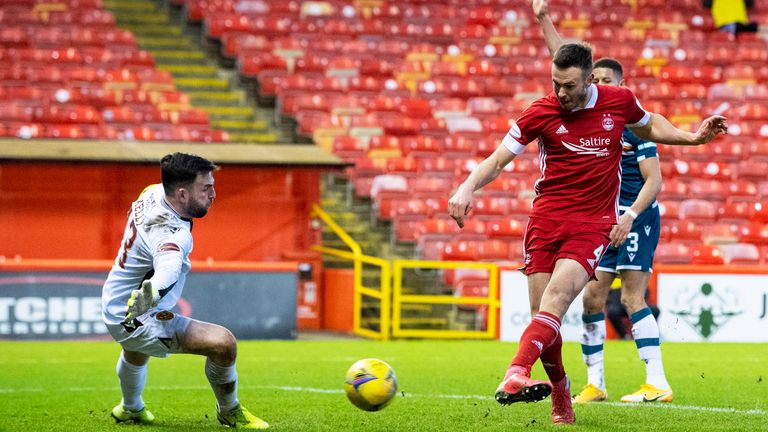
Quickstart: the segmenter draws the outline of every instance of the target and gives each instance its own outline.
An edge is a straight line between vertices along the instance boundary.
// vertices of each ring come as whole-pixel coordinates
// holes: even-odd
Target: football
[[[348,399],[359,408],[366,411],[378,411],[389,405],[395,396],[397,389],[397,379],[393,370],[386,362],[370,358],[357,361],[347,370],[345,381],[345,389]]]

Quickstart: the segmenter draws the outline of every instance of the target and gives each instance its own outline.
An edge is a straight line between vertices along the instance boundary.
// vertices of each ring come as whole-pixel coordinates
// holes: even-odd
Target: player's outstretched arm
[[[460,228],[464,227],[463,218],[471,211],[471,206],[473,193],[492,181],[500,174],[504,167],[512,161],[516,155],[509,150],[504,145],[500,145],[492,154],[480,163],[460,186],[448,202],[448,208],[450,216],[455,220]]]
[[[727,122],[725,117],[716,115],[708,118],[703,121],[698,131],[694,133],[681,130],[673,125],[663,116],[652,112],[649,122],[644,126],[636,127],[632,127],[632,131],[639,137],[652,142],[673,145],[698,145],[707,143],[711,141],[718,135],[727,133]]]
[[[655,200],[662,187],[662,177],[658,158],[654,157],[649,157],[639,162],[640,174],[645,181],[636,199],[630,207],[630,211],[626,211],[619,219],[618,224],[613,226],[610,236],[611,246],[618,247],[624,243],[631,229],[635,218],[649,207]]]
[[[548,13],[548,4],[547,0],[533,0],[532,5],[533,11],[542,30],[547,47],[552,56],[564,43],[556,29]]]

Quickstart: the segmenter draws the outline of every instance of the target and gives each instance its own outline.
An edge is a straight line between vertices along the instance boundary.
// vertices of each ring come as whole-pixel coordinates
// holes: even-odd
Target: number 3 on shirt
[[[634,232],[630,232],[628,235],[627,240],[627,244],[628,242],[626,249],[628,252],[637,252],[639,248],[639,246],[638,241],[639,237],[638,233]]]
[[[135,242],[137,235],[137,229],[135,224],[132,219],[128,228],[131,234],[125,238],[120,251],[118,260],[117,265],[121,268],[125,269],[125,264],[129,250],[131,249]]]

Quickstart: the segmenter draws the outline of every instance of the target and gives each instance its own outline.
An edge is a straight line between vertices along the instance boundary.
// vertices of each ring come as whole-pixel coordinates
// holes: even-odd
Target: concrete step
[[[215,77],[218,75],[218,68],[214,66],[210,65],[182,64],[161,64],[157,65],[157,69],[170,72],[175,76]]]
[[[168,36],[182,36],[182,28],[170,26],[166,24],[152,24],[130,23],[121,23],[119,27],[129,30],[138,36],[140,35],[145,36],[155,36],[159,37]]]
[[[269,125],[266,121],[260,120],[255,121],[251,120],[242,121],[238,120],[211,120],[211,126],[217,128],[235,132],[252,132],[256,131],[265,132],[269,130]]]
[[[230,142],[237,143],[276,143],[280,142],[279,137],[276,133],[268,132],[270,133],[246,133],[230,132]]]
[[[157,9],[154,3],[141,1],[122,1],[108,0],[103,2],[104,7],[109,10],[117,12],[141,12],[146,13],[150,12],[154,13]]]
[[[225,91],[230,88],[230,84],[228,80],[217,78],[180,77],[175,77],[174,81],[178,88],[185,90],[204,90]]]
[[[151,52],[157,63],[161,64],[165,63],[172,64],[176,64],[189,62],[191,64],[196,64],[195,61],[205,60],[206,56],[203,52],[190,50],[166,50],[162,51],[157,51]]]
[[[185,93],[189,94],[194,105],[203,107],[208,106],[240,106],[246,101],[246,97],[244,91],[231,91],[227,92],[215,91],[203,91],[189,90]]]
[[[142,49],[149,50],[192,50],[196,48],[193,42],[187,38],[176,36],[157,36],[153,35],[149,36],[139,36],[138,33],[136,39],[138,44]]]
[[[146,11],[135,11],[127,10],[115,15],[118,26],[122,26],[122,24],[135,24],[139,25],[144,24],[169,24],[169,18],[165,14],[155,11],[148,12]]]
[[[254,111],[252,107],[246,106],[210,106],[201,108],[208,113],[210,120],[242,120],[240,121],[252,120],[254,116]]]

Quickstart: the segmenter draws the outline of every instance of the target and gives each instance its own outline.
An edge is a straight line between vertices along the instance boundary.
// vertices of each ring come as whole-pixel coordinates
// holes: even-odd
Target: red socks
[[[562,338],[560,333],[558,332],[556,339],[550,346],[543,351],[540,357],[545,370],[549,378],[550,382],[555,383],[561,381],[565,375],[564,367],[562,361]]]
[[[537,359],[541,357],[551,381],[554,380],[552,374],[550,374],[550,369],[554,372],[559,371],[564,374],[561,358],[561,354],[562,340],[560,336],[560,328],[561,322],[559,318],[552,314],[545,312],[539,312],[531,321],[521,336],[519,348],[511,364],[521,366],[525,368],[529,371]],[[546,365],[556,365],[551,368]]]

